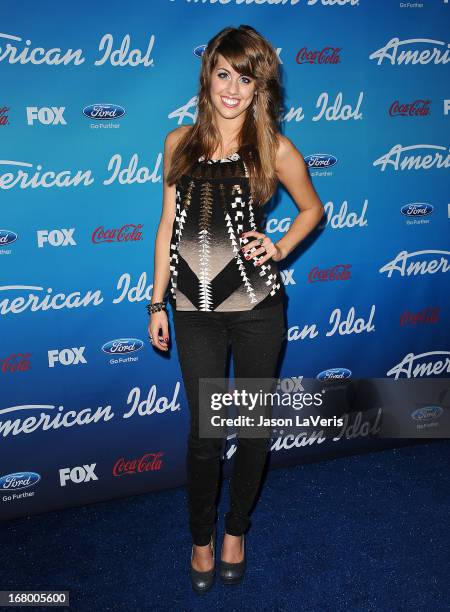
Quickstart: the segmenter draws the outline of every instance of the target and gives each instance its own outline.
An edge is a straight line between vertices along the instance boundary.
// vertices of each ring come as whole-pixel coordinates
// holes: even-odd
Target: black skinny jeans
[[[186,460],[189,525],[194,544],[201,546],[208,544],[213,530],[216,517],[216,501],[220,476],[223,438],[199,438],[199,378],[225,378],[228,348],[231,343],[235,378],[276,378],[277,367],[285,329],[285,320],[283,302],[277,305],[255,310],[232,312],[172,311],[177,348],[190,414],[190,428]],[[230,509],[225,516],[226,534],[241,536],[250,525],[249,515],[259,487],[270,444],[270,438],[237,438],[237,444],[229,487],[230,495]]]

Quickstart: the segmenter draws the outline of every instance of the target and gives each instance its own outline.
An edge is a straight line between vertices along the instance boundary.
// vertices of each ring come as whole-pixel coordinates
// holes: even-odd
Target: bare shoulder
[[[299,157],[303,158],[303,156],[291,140],[286,136],[284,134],[278,133],[278,145],[276,157],[277,163],[281,162],[281,163],[292,160]]]
[[[164,145],[163,166],[164,178],[164,182],[170,173],[172,165],[173,154],[179,141],[192,127],[192,125],[182,125],[168,132],[165,138]]]
[[[173,151],[180,139],[191,129],[192,129],[192,125],[181,125],[167,133],[165,140],[165,148],[169,150],[169,151]]]
[[[303,161],[303,157],[301,153],[293,143],[288,137],[278,132],[278,145],[276,155],[276,165],[277,171],[281,170],[288,164],[292,162],[299,161]]]

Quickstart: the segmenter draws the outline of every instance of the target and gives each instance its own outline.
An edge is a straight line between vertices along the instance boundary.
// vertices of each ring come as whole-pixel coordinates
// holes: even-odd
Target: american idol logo
[[[316,378],[319,380],[342,379],[346,379],[351,377],[351,371],[346,368],[330,368],[319,373]]]
[[[443,408],[438,405],[431,405],[429,406],[425,406],[415,410],[411,415],[412,419],[422,422],[426,421],[430,421],[435,419],[439,417],[443,412]]]
[[[93,104],[83,108],[83,114],[87,117],[91,119],[100,120],[111,120],[118,119],[125,114],[125,110],[122,106],[113,104]]]
[[[203,45],[198,45],[198,46],[194,48],[193,52],[197,57],[201,58],[206,49],[207,45],[205,44],[201,44]]]
[[[333,166],[337,163],[337,159],[334,155],[328,154],[312,154],[304,157],[305,162],[309,168],[313,168],[317,169],[326,168]]]
[[[433,205],[426,203],[412,203],[404,205],[401,209],[401,214],[405,216],[414,217],[421,217],[431,215],[434,209]]]
[[[10,244],[14,242],[18,239],[18,234],[10,230],[4,229],[0,229],[0,246]]]
[[[0,490],[4,491],[26,489],[24,488],[32,487],[40,481],[41,477],[38,473],[32,472],[20,472],[16,473],[13,473],[0,477]]]
[[[134,338],[123,338],[111,340],[106,343],[101,347],[103,352],[110,354],[125,354],[135,352],[141,349],[144,344],[142,340]]]

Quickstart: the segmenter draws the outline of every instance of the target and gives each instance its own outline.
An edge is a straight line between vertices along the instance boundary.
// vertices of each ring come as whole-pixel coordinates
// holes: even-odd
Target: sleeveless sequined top
[[[285,289],[277,264],[271,259],[260,265],[255,265],[263,254],[247,260],[241,250],[242,246],[257,238],[253,236],[239,238],[242,232],[253,230],[261,232],[262,211],[261,207],[253,207],[249,187],[248,171],[245,162],[237,152],[227,158],[207,161],[201,156],[187,174],[183,175],[176,185],[176,210],[170,245],[170,287],[169,302],[176,311],[218,311],[222,312],[243,311],[271,306],[283,301]]]

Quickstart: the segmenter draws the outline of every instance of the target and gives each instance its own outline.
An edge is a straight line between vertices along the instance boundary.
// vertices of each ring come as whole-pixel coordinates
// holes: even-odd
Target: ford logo
[[[332,369],[325,370],[321,372],[316,376],[318,380],[341,379],[351,378],[351,371],[346,368],[330,368]]]
[[[426,216],[432,214],[434,208],[431,204],[425,203],[420,203],[412,203],[405,205],[401,208],[401,214],[407,216],[415,216],[417,217],[422,216]]]
[[[207,46],[208,45],[204,44],[202,45],[198,45],[198,46],[194,48],[193,53],[198,57],[202,57],[203,54]]]
[[[32,472],[16,472],[18,473],[13,473],[0,477],[0,490],[7,491],[14,490],[14,491],[27,488],[35,485],[40,481],[41,477],[38,473]]]
[[[334,155],[328,154],[313,154],[303,157],[306,163],[309,168],[327,168],[332,166],[337,163],[337,159]]]
[[[10,230],[4,229],[0,229],[0,246],[10,244],[14,242],[18,239],[18,234]]]
[[[91,119],[100,120],[113,120],[117,119],[121,117],[125,114],[125,110],[122,106],[113,104],[94,104],[84,107],[82,113],[87,117]]]
[[[429,406],[425,406],[415,410],[411,415],[412,419],[420,422],[433,420],[439,417],[443,412],[443,407],[436,405],[431,405]]]
[[[123,338],[111,340],[106,343],[101,347],[103,352],[110,354],[120,354],[131,353],[140,350],[144,344],[142,340],[135,338]]]

